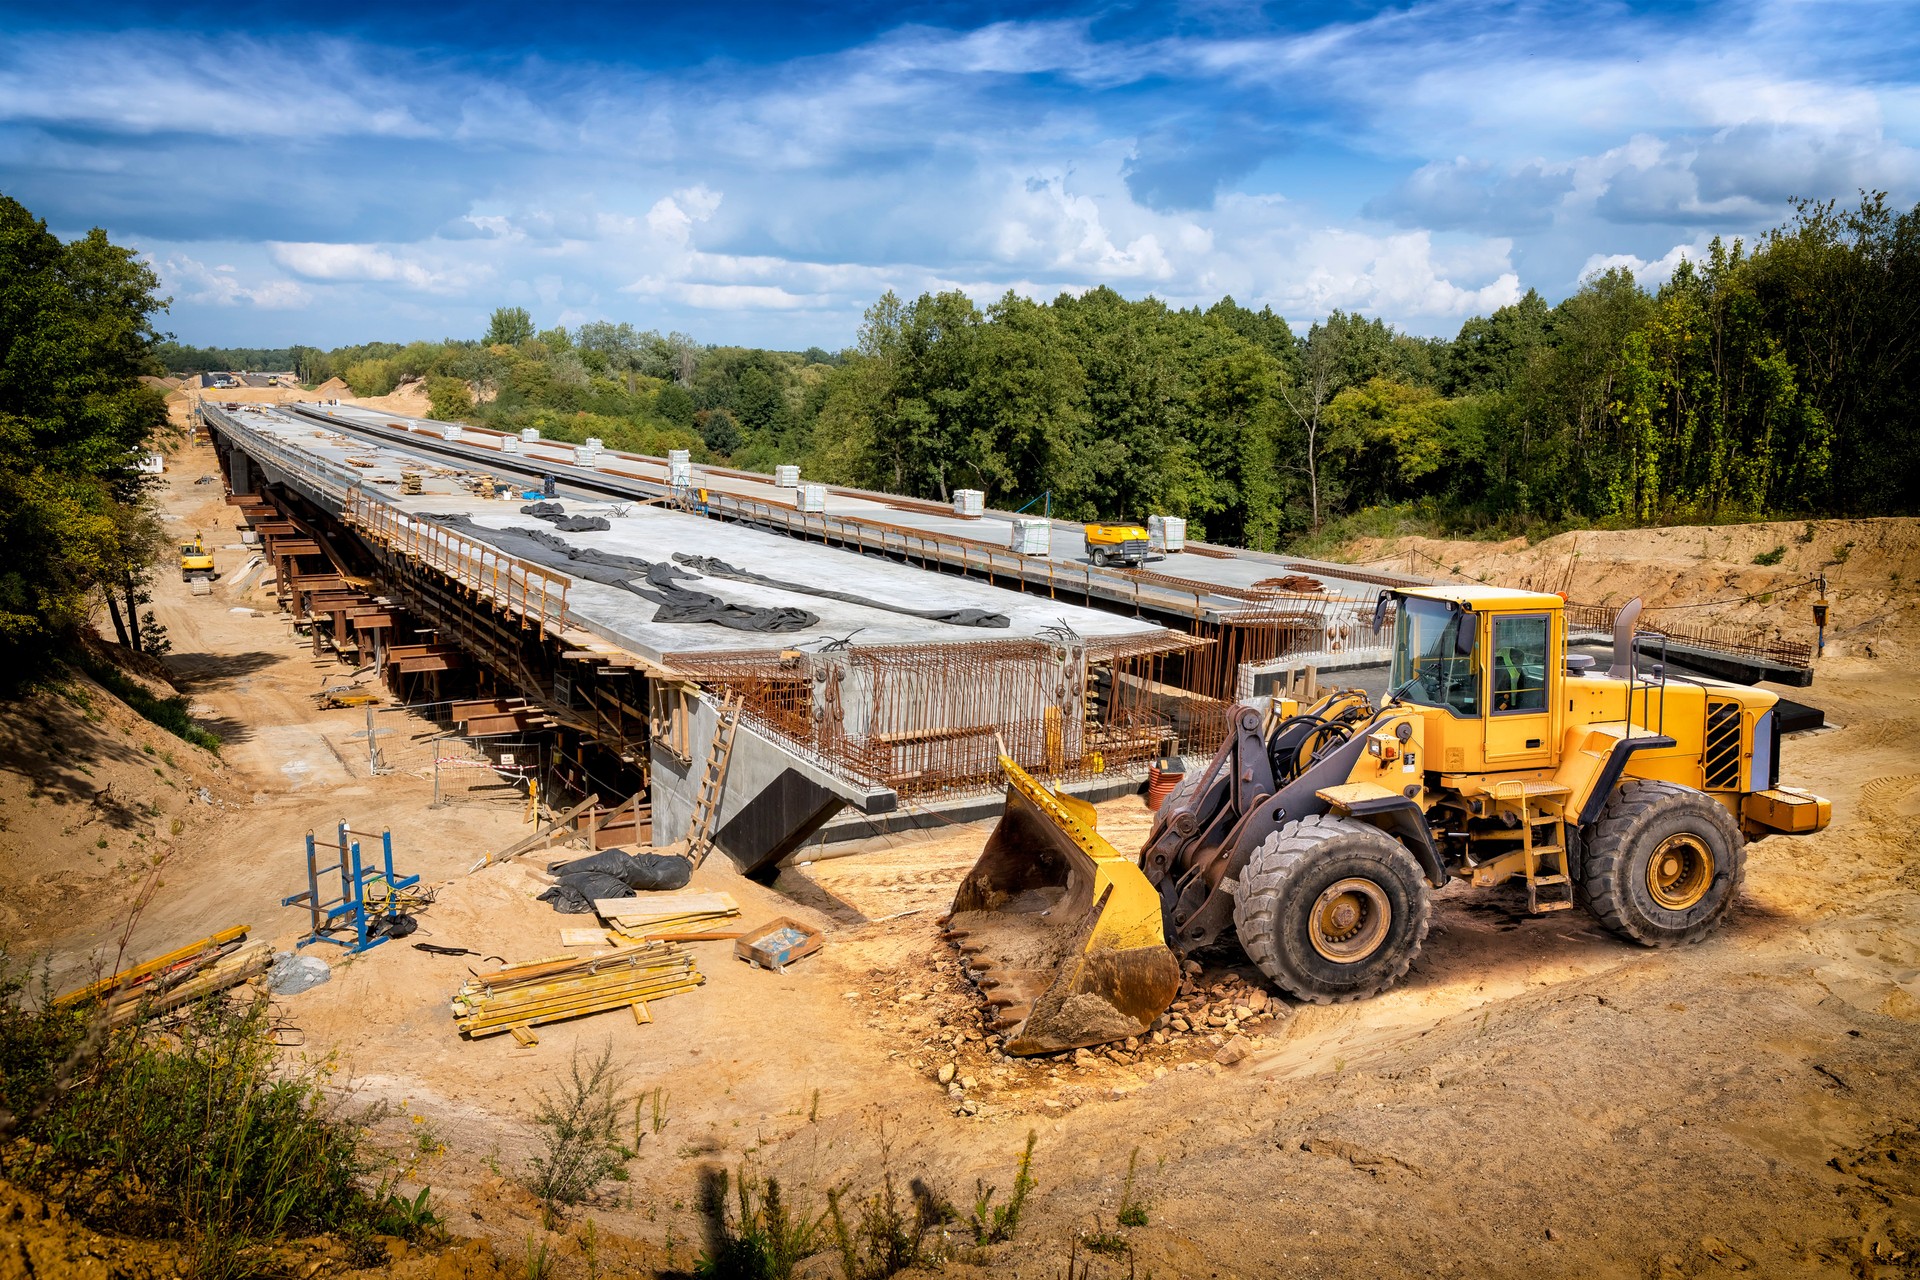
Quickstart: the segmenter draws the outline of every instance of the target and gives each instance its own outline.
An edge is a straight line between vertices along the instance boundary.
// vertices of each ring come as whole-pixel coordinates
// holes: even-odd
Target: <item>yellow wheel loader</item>
[[[1781,783],[1774,693],[1667,673],[1634,638],[1638,601],[1620,613],[1609,670],[1597,674],[1586,655],[1568,655],[1559,596],[1478,586],[1383,590],[1373,621],[1395,628],[1389,692],[1377,709],[1362,692],[1336,691],[1304,709],[1290,699],[1233,708],[1228,737],[1210,763],[1184,780],[1158,813],[1138,861],[1103,852],[1088,808],[1055,796],[1010,767],[1009,812],[957,894],[952,923],[991,997],[1007,989],[1002,1021],[1011,1054],[1055,1051],[1144,1032],[1178,989],[1177,958],[1232,938],[1281,992],[1323,1004],[1369,997],[1407,973],[1428,934],[1431,895],[1457,879],[1484,886],[1519,880],[1534,913],[1584,907],[1621,938],[1654,948],[1692,943],[1715,931],[1739,892],[1747,844],[1774,834],[1811,834],[1830,822],[1829,801]],[[1081,1020],[1056,1012],[1098,1003],[1115,1016]]]

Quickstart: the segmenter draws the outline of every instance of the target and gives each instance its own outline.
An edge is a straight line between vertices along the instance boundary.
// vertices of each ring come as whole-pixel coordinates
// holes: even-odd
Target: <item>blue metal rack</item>
[[[282,899],[282,906],[308,905],[312,931],[297,943],[298,947],[324,942],[343,947],[350,954],[362,952],[390,940],[386,932],[370,933],[366,890],[369,881],[382,880],[387,888],[387,920],[401,915],[393,895],[418,883],[419,875],[400,877],[395,873],[390,829],[381,832],[384,870],[362,867],[360,837],[343,821],[337,827],[338,871],[340,879],[340,899],[323,903],[320,888],[318,852],[321,847],[312,831],[306,837],[306,855],[309,889]],[[380,919],[377,907],[373,919]]]

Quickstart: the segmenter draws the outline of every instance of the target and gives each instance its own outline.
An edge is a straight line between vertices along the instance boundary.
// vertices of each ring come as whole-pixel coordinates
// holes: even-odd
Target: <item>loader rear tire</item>
[[[1397,840],[1372,824],[1330,815],[1314,815],[1289,823],[1268,837],[1248,861],[1235,896],[1234,918],[1238,937],[1248,956],[1276,986],[1298,999],[1323,1004],[1362,999],[1383,991],[1403,977],[1422,948],[1430,923],[1429,883],[1410,852]]]
[[[1715,931],[1736,898],[1744,875],[1745,841],[1728,810],[1711,796],[1688,787],[1661,781],[1634,779],[1622,783],[1609,799],[1586,845],[1580,888],[1588,908],[1604,927],[1624,938],[1648,947],[1668,947],[1696,942]]]

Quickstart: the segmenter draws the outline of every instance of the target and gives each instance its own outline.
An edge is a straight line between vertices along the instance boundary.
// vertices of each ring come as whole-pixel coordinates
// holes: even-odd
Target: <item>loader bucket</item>
[[[1033,1055],[1110,1042],[1145,1033],[1174,999],[1180,982],[1180,963],[1163,941],[1160,898],[1133,860],[1117,851],[1096,832],[1093,806],[1042,787],[1011,759],[1001,757],[1009,781],[1005,812],[979,859],[958,888],[947,924],[948,936],[964,952],[1013,1055]]]

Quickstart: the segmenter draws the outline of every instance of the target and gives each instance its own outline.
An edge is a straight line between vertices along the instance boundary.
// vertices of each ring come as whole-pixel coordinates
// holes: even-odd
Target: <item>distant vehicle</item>
[[[1104,567],[1112,562],[1136,568],[1144,563],[1150,551],[1150,539],[1148,531],[1137,524],[1125,523],[1090,523],[1084,526],[1084,535],[1089,555],[1094,565]]]
[[[180,560],[183,581],[190,582],[198,577],[210,581],[217,577],[212,554],[205,546],[202,536],[198,532],[191,543],[180,544]]]

